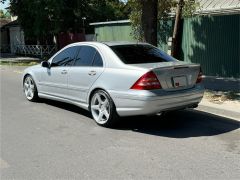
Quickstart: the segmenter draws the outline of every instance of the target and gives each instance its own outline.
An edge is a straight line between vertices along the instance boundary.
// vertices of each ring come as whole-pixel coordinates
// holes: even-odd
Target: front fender
[[[41,79],[41,66],[39,65],[34,65],[36,66],[29,67],[24,70],[22,77],[22,83],[23,83],[26,76],[29,75],[32,77],[38,89],[39,82]]]

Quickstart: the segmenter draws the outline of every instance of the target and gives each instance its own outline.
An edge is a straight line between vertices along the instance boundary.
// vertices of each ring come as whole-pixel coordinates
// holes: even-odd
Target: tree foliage
[[[158,21],[158,29],[161,35],[159,36],[161,37],[160,41],[166,41],[166,36],[167,38],[170,28],[171,30],[171,25],[166,21],[162,21],[160,20],[165,20],[172,16],[175,11],[177,6],[178,0],[158,0],[158,17],[157,15]],[[128,3],[131,8],[130,21],[131,19],[132,29],[133,31],[132,36],[136,39],[140,41],[144,41],[143,31],[141,22],[142,10],[141,4],[141,0],[129,0]],[[184,17],[188,17],[193,15],[196,10],[199,6],[200,5],[194,1],[196,0],[185,0],[184,3],[182,16]]]
[[[0,9],[0,18],[10,18],[11,17],[10,14],[8,10],[4,12],[4,10],[2,9]],[[7,0],[0,0],[0,3],[4,4],[6,1]]]
[[[72,31],[79,32],[83,27],[89,32],[93,31],[89,25],[92,22],[124,19],[128,18],[129,10],[126,6],[126,4],[118,0],[57,0],[10,0],[10,9],[12,13],[18,16],[18,20],[24,30],[26,37],[40,40],[43,39],[48,39],[48,36],[56,34],[70,30]]]
[[[8,11],[4,12],[1,8],[0,13],[0,18],[3,18],[10,19],[10,17],[11,17],[9,12]]]

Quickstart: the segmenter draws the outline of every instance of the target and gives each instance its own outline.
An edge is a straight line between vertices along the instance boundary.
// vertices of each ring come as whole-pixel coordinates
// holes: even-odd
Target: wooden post
[[[172,40],[171,55],[174,57],[176,57],[178,54],[179,46],[178,48],[179,38],[179,30],[181,17],[183,4],[184,4],[184,0],[179,0],[179,2],[177,6],[176,13],[175,21],[174,25],[174,29],[173,33]]]

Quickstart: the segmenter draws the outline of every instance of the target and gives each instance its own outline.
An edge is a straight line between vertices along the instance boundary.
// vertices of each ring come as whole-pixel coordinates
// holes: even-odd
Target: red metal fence
[[[62,33],[58,35],[58,49],[60,49],[67,45],[71,43],[77,42],[81,42],[86,40],[85,38],[85,34],[83,33]]]

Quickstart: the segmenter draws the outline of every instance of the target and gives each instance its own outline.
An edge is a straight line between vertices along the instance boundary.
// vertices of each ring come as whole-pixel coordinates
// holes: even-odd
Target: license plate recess
[[[178,77],[174,77],[172,78],[173,82],[173,86],[176,88],[179,87],[183,87],[187,85],[187,81],[186,76],[176,76]]]

